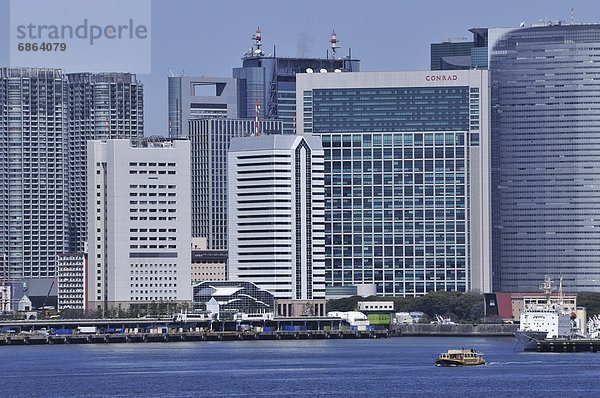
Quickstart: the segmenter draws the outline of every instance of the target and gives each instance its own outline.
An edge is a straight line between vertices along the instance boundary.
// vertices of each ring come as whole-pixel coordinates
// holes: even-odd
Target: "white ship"
[[[562,277],[559,286],[559,298],[558,303],[552,303],[550,297],[552,290],[552,281],[550,277],[546,276],[543,284],[540,288],[544,291],[546,298],[546,304],[536,304],[528,305],[520,315],[520,326],[515,335],[523,345],[526,350],[535,348],[538,341],[548,339],[557,339],[574,337],[574,328],[570,313],[564,310],[562,299]]]

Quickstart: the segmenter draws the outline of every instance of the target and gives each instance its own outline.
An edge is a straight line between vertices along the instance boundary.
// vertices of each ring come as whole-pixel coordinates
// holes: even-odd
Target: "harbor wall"
[[[515,331],[518,329],[518,325],[510,324],[458,324],[454,325],[442,324],[412,324],[408,325],[397,325],[391,330],[402,336],[471,336],[475,335],[486,336],[513,336]]]

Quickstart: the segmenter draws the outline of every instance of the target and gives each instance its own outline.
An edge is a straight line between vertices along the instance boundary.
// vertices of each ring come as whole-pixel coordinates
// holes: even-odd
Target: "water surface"
[[[586,353],[523,353],[514,338],[493,338],[403,337],[384,339],[288,341],[199,342],[78,345],[11,346],[0,347],[0,396],[9,397],[209,397],[239,397],[266,396],[299,397],[323,396],[336,397],[559,397],[600,397],[600,354]],[[441,368],[433,366],[436,355],[448,348],[476,348],[483,352],[488,364],[484,366],[459,368]]]

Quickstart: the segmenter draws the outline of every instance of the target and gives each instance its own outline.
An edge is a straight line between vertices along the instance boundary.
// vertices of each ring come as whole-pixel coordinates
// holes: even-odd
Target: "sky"
[[[231,77],[233,67],[241,66],[241,56],[253,43],[251,38],[258,25],[262,32],[264,52],[271,53],[274,45],[278,56],[325,57],[331,32],[334,28],[342,48],[338,52],[345,55],[351,47],[353,58],[361,59],[361,71],[404,71],[429,69],[429,45],[448,37],[472,38],[469,27],[517,27],[522,21],[528,26],[541,20],[562,20],[570,23],[572,8],[574,23],[600,23],[600,2],[596,0],[462,0],[446,1],[378,0],[312,1],[258,0],[250,1],[151,0],[151,74],[137,74],[144,85],[145,117],[145,135],[167,135],[167,77],[170,72],[192,76]],[[9,0],[0,0],[0,66],[9,66]],[[96,4],[100,0],[81,0]]]

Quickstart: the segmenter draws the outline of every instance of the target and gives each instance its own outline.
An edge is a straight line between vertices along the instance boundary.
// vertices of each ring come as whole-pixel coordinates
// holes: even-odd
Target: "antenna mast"
[[[559,304],[562,308],[564,304],[563,285],[563,277],[561,274],[559,281]]]
[[[575,24],[574,23],[574,8],[571,8],[571,25]]]
[[[336,52],[340,47],[338,44],[339,42],[336,35],[335,30],[333,30],[331,36],[330,41],[332,52],[332,59],[336,59],[337,57]]]
[[[550,299],[552,291],[552,280],[550,276],[549,275],[545,275],[544,281],[543,285],[540,286],[540,290],[543,290],[545,295],[547,304],[550,304]]]
[[[254,51],[254,55],[259,56],[263,56],[264,54],[261,48],[262,44],[262,36],[261,32],[260,27],[257,27],[257,29],[255,33],[251,38],[255,41],[254,45],[255,49]]]

